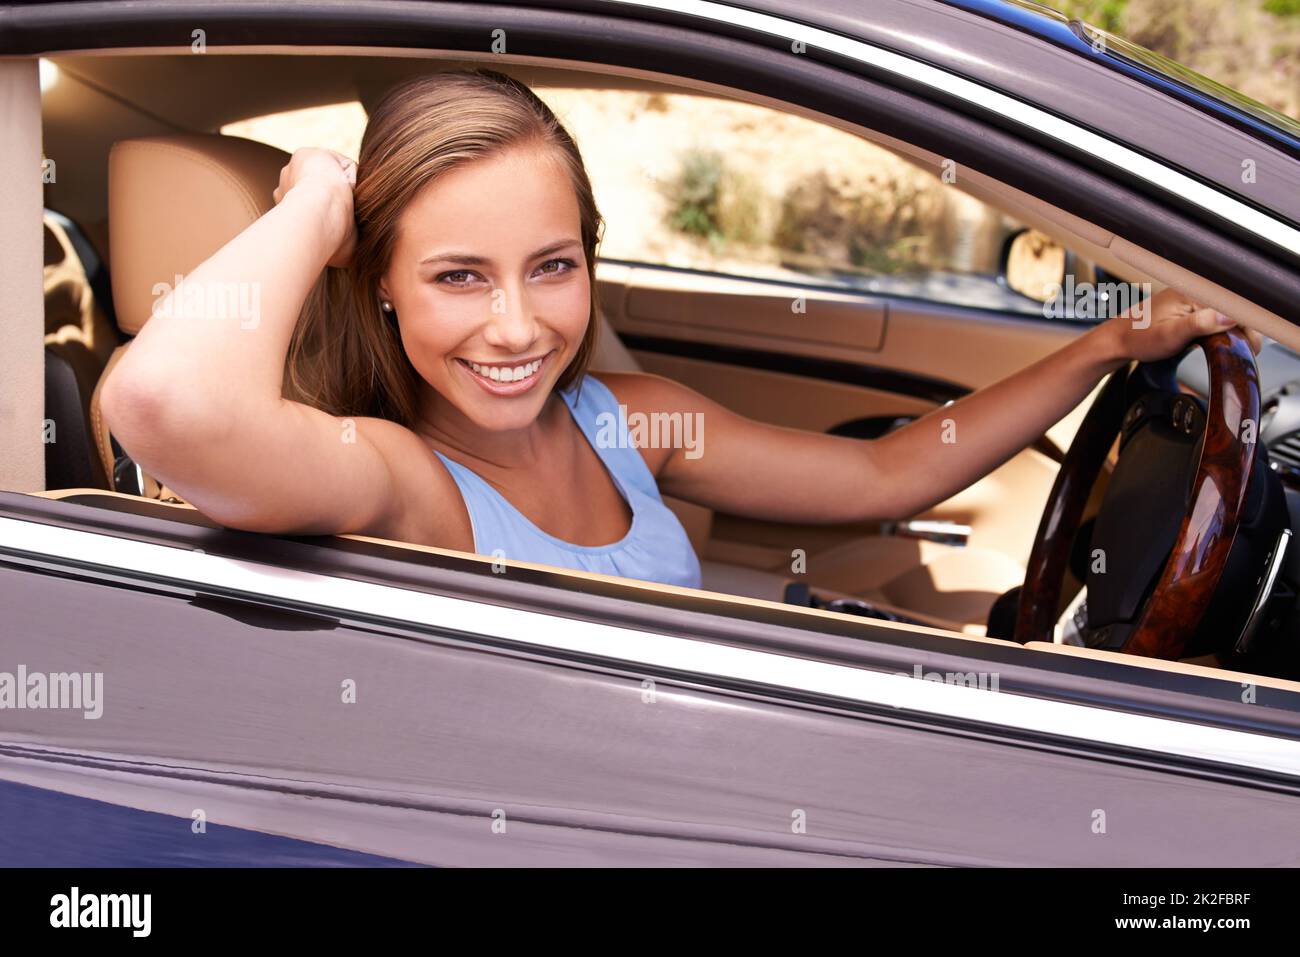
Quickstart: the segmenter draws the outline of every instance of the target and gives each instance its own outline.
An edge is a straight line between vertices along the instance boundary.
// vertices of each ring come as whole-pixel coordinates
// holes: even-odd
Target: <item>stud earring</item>
[[[391,301],[385,299],[380,301],[381,308],[384,312],[389,313],[393,313],[393,306]]]

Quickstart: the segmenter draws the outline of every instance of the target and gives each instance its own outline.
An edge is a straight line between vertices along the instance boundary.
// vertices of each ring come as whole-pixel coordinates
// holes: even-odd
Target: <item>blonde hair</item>
[[[524,84],[494,71],[456,71],[427,75],[402,83],[387,92],[370,116],[360,150],[354,200],[357,240],[351,264],[343,269],[327,268],[308,295],[289,345],[284,384],[284,396],[341,416],[376,416],[412,427],[417,418],[420,376],[405,353],[396,322],[380,309],[378,285],[390,262],[401,214],[424,186],[453,169],[513,147],[536,145],[551,148],[572,181],[579,207],[581,236],[591,289],[588,325],[576,354],[557,381],[556,389],[565,389],[584,375],[596,346],[598,304],[594,269],[602,221],[578,146],[547,105]]]

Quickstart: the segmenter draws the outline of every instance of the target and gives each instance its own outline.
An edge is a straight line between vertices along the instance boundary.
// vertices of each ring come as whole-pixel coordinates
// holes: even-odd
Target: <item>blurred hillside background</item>
[[[1051,0],[1048,5],[1071,17],[1080,19],[1153,50],[1288,116],[1300,119],[1300,0]]]

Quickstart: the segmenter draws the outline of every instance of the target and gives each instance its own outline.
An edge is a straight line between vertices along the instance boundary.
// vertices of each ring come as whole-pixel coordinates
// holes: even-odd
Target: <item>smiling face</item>
[[[379,285],[380,296],[392,302],[399,319],[403,346],[413,366],[439,397],[438,414],[445,415],[453,409],[479,429],[505,431],[527,427],[537,419],[554,385],[580,347],[590,318],[590,281],[582,241],[580,211],[574,188],[559,159],[545,147],[523,146],[466,164],[440,177],[421,190],[402,214],[390,263]]]

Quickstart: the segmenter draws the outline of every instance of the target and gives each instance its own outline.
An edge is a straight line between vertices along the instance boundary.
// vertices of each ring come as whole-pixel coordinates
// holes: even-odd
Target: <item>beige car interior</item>
[[[55,59],[64,80],[42,100],[34,89],[9,145],[0,147],[0,174],[21,167],[25,132],[45,133],[45,155],[105,159],[47,186],[46,204],[75,218],[110,268],[116,329],[95,300],[71,242],[56,220],[45,217],[45,345],[65,357],[82,389],[97,481],[90,488],[48,489],[21,457],[0,465],[0,486],[57,498],[95,493],[114,497],[114,450],[97,402],[101,387],[158,299],[154,284],[182,276],[267,210],[286,154],[266,145],[211,133],[227,121],[283,109],[359,98],[367,105],[398,78],[430,69],[429,54],[367,56],[340,71],[335,57],[224,53],[207,55],[71,56]],[[751,418],[820,432],[862,418],[917,416],[936,406],[934,398],[626,347],[621,336],[645,336],[852,362],[977,389],[1057,349],[1080,329],[990,316],[975,321],[954,307],[878,300],[752,281],[606,262],[597,267],[602,320],[594,370],[643,370],[676,379]],[[733,599],[780,602],[787,581],[804,580],[825,597],[860,597],[948,632],[981,638],[993,599],[1022,582],[1030,545],[1057,468],[1051,447],[1067,448],[1087,403],[1052,428],[1043,447],[1029,448],[976,484],[918,518],[970,527],[963,546],[910,537],[877,524],[807,527],[742,519],[669,498],[702,560],[705,589]],[[1121,238],[969,169],[954,187],[1061,241],[1081,257],[1128,281],[1173,284],[1291,346],[1299,345],[1293,325]],[[543,65],[520,58],[492,57],[492,65],[534,85],[637,88],[733,97],[788,111],[790,106],[747,94],[637,71]],[[799,109],[802,114],[861,135],[932,171],[939,170],[941,158],[869,130]],[[188,509],[175,493],[140,473],[143,496]],[[10,74],[35,86],[34,63],[0,62],[0,83]],[[1132,664],[1232,676],[1214,668],[1113,656]],[[223,92],[206,120],[191,94],[196,85]],[[793,295],[808,296],[808,323],[782,323]],[[33,202],[32,191],[9,190],[0,208],[6,214]],[[1034,642],[1040,649],[1107,658],[1107,653]],[[6,333],[20,328],[12,306],[0,315]],[[804,556],[806,575],[791,570],[795,555]],[[15,381],[33,380],[31,369],[15,369]],[[0,277],[7,285],[14,275],[12,258]]]

